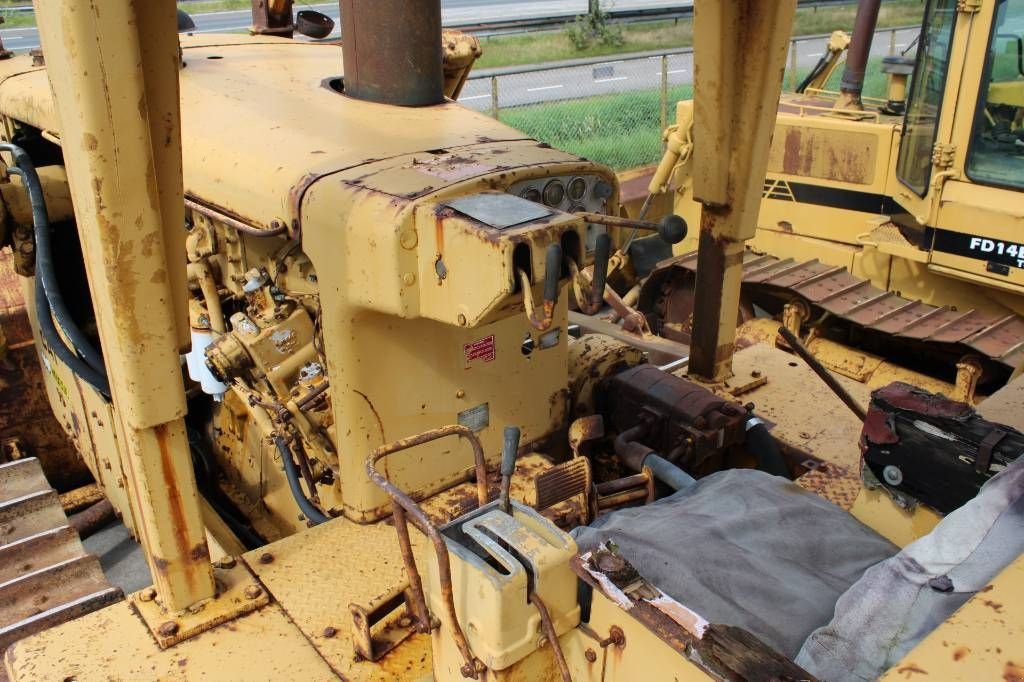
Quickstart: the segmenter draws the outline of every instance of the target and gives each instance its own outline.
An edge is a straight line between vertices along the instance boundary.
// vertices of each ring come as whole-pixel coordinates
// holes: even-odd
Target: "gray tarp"
[[[838,599],[832,621],[812,634],[795,661],[820,678],[832,682],[873,680],[908,653],[916,644],[998,574],[1001,570],[1024,552],[1024,456],[986,483],[976,497],[944,518],[932,532],[907,546],[897,555],[869,569],[860,580]]]
[[[794,658],[809,633],[831,620],[837,599],[872,565],[897,553],[898,548],[833,504],[781,478],[753,470],[729,470],[706,476],[693,487],[644,507],[621,510],[599,518],[592,526],[577,528],[573,533],[582,551],[592,549],[609,538],[646,579],[711,622],[743,627],[783,654]]]

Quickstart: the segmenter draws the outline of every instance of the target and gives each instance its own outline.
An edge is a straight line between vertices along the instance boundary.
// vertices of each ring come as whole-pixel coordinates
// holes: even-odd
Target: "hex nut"
[[[335,637],[337,633],[337,629],[331,626],[327,626],[329,627],[325,627],[322,633],[324,638],[331,638]]]
[[[159,626],[158,631],[159,635],[166,637],[170,637],[176,634],[179,630],[179,624],[174,621],[166,621]]]
[[[248,585],[244,590],[244,594],[247,599],[253,600],[258,598],[264,593],[261,587],[257,585]]]
[[[274,558],[272,554],[268,552],[265,552],[260,555],[259,559],[259,563],[264,564],[269,564],[273,562]]]
[[[140,591],[138,595],[139,600],[144,602],[148,602],[152,601],[156,598],[157,594],[156,589],[152,587],[148,587]]]
[[[230,569],[235,567],[237,563],[234,557],[227,556],[217,560],[214,564],[215,567],[221,569]]]

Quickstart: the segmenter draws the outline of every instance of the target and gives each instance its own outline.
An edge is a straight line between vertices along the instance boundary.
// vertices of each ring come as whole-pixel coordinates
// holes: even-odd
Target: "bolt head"
[[[224,569],[230,569],[235,567],[237,563],[236,559],[230,556],[226,556],[216,561],[213,565],[217,568]]]
[[[159,625],[158,632],[161,636],[168,637],[175,635],[179,630],[179,624],[174,621],[167,621]]]
[[[260,555],[259,560],[260,564],[269,564],[273,562],[274,558],[272,554],[268,552],[265,552]]]
[[[322,633],[323,637],[327,638],[331,638],[335,637],[337,633],[337,629],[331,626],[327,626],[329,627],[325,627]]]
[[[157,593],[156,589],[152,587],[148,587],[139,592],[138,597],[140,601],[147,602],[153,601],[156,597]]]
[[[402,616],[398,621],[398,625],[403,628],[408,627],[412,624],[412,619],[407,616]]]
[[[585,658],[588,662],[592,663],[596,662],[597,658],[596,652],[592,648],[586,649],[584,654]]]
[[[244,594],[247,599],[253,600],[258,598],[264,593],[261,587],[257,585],[248,585],[244,590]]]

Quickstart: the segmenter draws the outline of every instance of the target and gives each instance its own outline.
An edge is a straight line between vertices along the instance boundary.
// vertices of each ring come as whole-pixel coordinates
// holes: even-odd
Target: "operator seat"
[[[1024,551],[1024,458],[1020,458],[985,484],[976,497],[944,518],[931,533],[901,550],[840,508],[782,478],[754,470],[738,469],[712,473],[687,488],[647,506],[616,511],[572,532],[582,553],[610,540],[645,579],[710,622],[743,627],[823,680],[872,680],[903,657],[911,648]]]

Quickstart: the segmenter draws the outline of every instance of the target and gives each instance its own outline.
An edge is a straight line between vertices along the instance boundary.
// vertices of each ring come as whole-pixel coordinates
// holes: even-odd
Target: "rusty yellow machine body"
[[[0,100],[4,161],[19,181],[0,187],[27,257],[20,270],[50,404],[94,477],[144,551],[154,584],[110,606],[87,597],[58,614],[36,604],[22,614],[39,633],[0,640],[9,679],[485,679],[490,680],[811,679],[808,672],[743,627],[713,622],[662,592],[608,544],[582,551],[569,533],[618,508],[642,506],[716,471],[757,466],[839,505],[837,512],[900,547],[931,532],[940,516],[860,483],[859,420],[844,412],[822,424],[818,379],[769,343],[732,352],[744,242],[753,237],[794,3],[697,1],[695,59],[701,73],[694,116],[694,194],[701,199],[701,302],[687,380],[647,361],[686,350],[662,339],[624,343],[601,333],[576,337],[568,307],[597,307],[605,291],[597,266],[609,257],[609,238],[650,223],[617,220],[619,185],[611,170],[543,144],[453,101],[479,48],[471,38],[440,34],[440,2],[343,2],[344,45],[293,42],[290,2],[254,3],[254,35],[176,35],[172,3],[53,1],[37,5],[44,57],[0,60]],[[1024,563],[1018,558],[916,647],[887,665],[892,676],[929,669],[938,649],[962,679],[1019,674]],[[1019,423],[1019,388],[989,400],[994,420]],[[27,563],[3,574],[0,591],[35,571]],[[39,188],[30,207],[13,210],[22,186]],[[753,433],[772,444],[773,459],[754,451]],[[854,399],[867,402],[864,386],[843,380]],[[667,222],[662,234],[680,237],[680,223]]]
[[[899,366],[910,381],[935,388],[945,381],[945,391],[972,401],[996,389],[1024,363],[1020,341],[1024,328],[1024,274],[1020,234],[1024,228],[1024,160],[1021,121],[1024,87],[1021,53],[1024,6],[1015,0],[926,2],[917,55],[893,54],[880,61],[889,81],[887,97],[878,99],[860,95],[879,3],[863,1],[851,43],[834,34],[828,41],[826,54],[795,93],[784,93],[780,99],[758,214],[757,229],[748,244],[743,280],[746,302],[765,309],[797,331],[833,344],[817,353],[834,370],[878,386],[893,376],[884,368],[872,379],[875,368]],[[693,189],[698,170],[687,157],[694,140],[692,101],[677,104],[677,124],[667,132],[668,152],[651,185],[652,192],[674,187],[674,211],[696,225],[702,208]],[[642,307],[670,337],[688,340],[691,303],[654,294],[669,273],[661,272]],[[674,252],[684,256],[672,269],[680,281],[692,281],[699,236],[695,230]],[[840,93],[822,89],[844,48],[851,48]],[[741,336],[764,338],[756,320]]]

